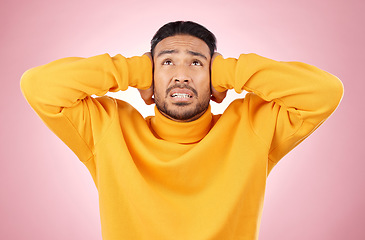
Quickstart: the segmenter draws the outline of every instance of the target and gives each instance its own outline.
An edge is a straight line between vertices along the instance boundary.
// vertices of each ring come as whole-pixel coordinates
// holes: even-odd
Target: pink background
[[[194,20],[204,25],[214,33],[218,40],[218,50],[226,57],[237,57],[241,53],[253,52],[273,59],[285,61],[301,61],[317,66],[338,76],[344,82],[345,96],[339,108],[323,126],[281,161],[269,177],[260,234],[260,240],[300,240],[317,239],[324,240],[365,239],[363,230],[365,209],[364,178],[365,159],[364,154],[365,114],[361,97],[364,93],[364,9],[364,0],[293,0],[193,1],[187,0],[176,3],[172,1],[107,1],[66,0],[60,1],[38,0],[1,1],[0,10],[1,87],[0,106],[0,239],[74,240],[78,239],[101,240],[97,191],[87,170],[74,155],[38,118],[22,96],[19,87],[19,80],[23,72],[29,68],[63,57],[74,56],[88,57],[108,52],[112,55],[120,53],[126,56],[140,55],[149,50],[149,41],[157,29],[168,21],[181,20]],[[130,102],[146,116],[152,113],[153,108],[144,106],[135,90],[114,94]],[[213,105],[213,111],[218,113],[237,95],[232,93],[222,106]]]

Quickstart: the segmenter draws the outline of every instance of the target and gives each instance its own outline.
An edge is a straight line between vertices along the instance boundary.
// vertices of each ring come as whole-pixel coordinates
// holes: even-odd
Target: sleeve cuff
[[[137,56],[129,58],[127,58],[127,62],[129,74],[129,86],[134,87],[140,89],[147,89],[151,86],[152,82],[152,64],[150,59],[147,55],[143,55],[141,56]]]
[[[215,89],[220,92],[222,92],[228,89],[233,89],[234,87],[235,77],[235,73],[237,61],[237,59],[233,58],[229,58],[225,59],[220,55],[214,59],[211,72],[212,84]]]
[[[120,76],[117,80],[116,85],[110,90],[122,90],[122,91],[126,90],[129,86],[140,89],[147,89],[151,86],[152,82],[152,64],[148,56],[145,55],[141,56],[137,56],[129,58],[126,58],[119,54],[115,56],[114,55],[113,59],[115,66],[119,76]]]

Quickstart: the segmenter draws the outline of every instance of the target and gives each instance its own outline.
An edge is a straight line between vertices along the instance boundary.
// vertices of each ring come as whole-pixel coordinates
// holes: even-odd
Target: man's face
[[[163,39],[157,44],[154,51],[154,97],[157,108],[165,116],[176,121],[192,121],[203,115],[209,105],[211,92],[210,91],[210,50],[206,43],[198,38],[188,35],[177,35]]]

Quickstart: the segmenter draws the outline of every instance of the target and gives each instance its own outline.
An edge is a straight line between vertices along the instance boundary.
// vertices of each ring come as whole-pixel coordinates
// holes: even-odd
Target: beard
[[[166,115],[171,119],[181,121],[192,121],[197,119],[197,115],[199,117],[208,109],[209,105],[209,99],[203,103],[197,103],[194,108],[189,108],[190,104],[180,103],[176,103],[172,105],[174,106],[168,107],[166,102],[165,101],[161,103],[161,102],[156,99],[159,99],[155,97],[155,103],[158,110]]]
[[[178,103],[172,103],[169,105],[165,99],[169,96],[169,92],[174,88],[186,88],[192,91],[197,99],[199,100],[197,91],[193,88],[187,85],[176,85],[169,87],[166,91],[164,98],[161,98],[161,96],[155,92],[155,96],[154,97],[156,106],[158,110],[169,118],[173,120],[184,121],[191,121],[195,120],[201,116],[208,109],[210,100],[210,94],[204,94],[201,100],[196,103],[186,103],[182,102]],[[192,105],[195,104],[195,106]]]

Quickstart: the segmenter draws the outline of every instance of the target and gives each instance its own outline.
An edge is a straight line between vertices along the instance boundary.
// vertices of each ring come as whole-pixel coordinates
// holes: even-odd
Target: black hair
[[[205,42],[209,48],[211,57],[216,49],[216,38],[213,33],[203,26],[197,23],[190,21],[176,21],[168,23],[163,26],[156,32],[151,41],[151,51],[152,57],[154,54],[154,50],[157,44],[165,38],[177,35],[190,35],[198,38]]]

